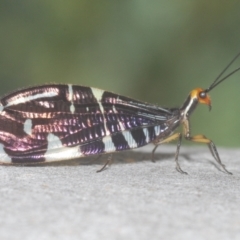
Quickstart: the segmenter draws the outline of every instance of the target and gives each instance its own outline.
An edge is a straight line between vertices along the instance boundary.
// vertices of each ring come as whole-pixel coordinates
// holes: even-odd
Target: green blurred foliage
[[[70,0],[66,1],[58,0],[0,0],[0,75],[1,83],[0,94],[3,95],[18,88],[45,83],[69,83],[93,86],[164,106],[173,107],[181,105],[190,90],[196,87],[206,88],[240,49],[240,3],[236,1],[198,0],[194,1],[132,0],[125,1],[95,0]],[[204,133],[219,145],[240,147],[240,78],[240,72],[227,81],[211,92],[213,107],[210,115],[206,106],[199,107],[192,117],[192,133]],[[235,66],[240,65],[240,58]]]

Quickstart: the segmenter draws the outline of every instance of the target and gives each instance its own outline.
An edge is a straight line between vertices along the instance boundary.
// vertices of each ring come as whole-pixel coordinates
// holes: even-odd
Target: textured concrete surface
[[[227,168],[233,175],[227,175],[220,170],[205,146],[200,148],[193,146],[181,148],[180,162],[182,169],[188,172],[188,176],[178,173],[175,169],[174,156],[175,146],[160,146],[156,155],[159,160],[155,163],[149,162],[151,147],[129,152],[122,153],[115,156],[115,162],[111,167],[100,173],[96,173],[105,159],[83,165],[81,160],[68,162],[61,164],[30,166],[0,166],[0,239],[49,240],[60,239],[120,239],[140,240],[145,239],[219,239],[240,239],[240,150],[228,149],[219,149],[220,155]]]

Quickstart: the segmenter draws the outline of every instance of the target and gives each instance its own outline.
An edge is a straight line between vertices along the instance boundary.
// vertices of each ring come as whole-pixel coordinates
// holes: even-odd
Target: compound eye
[[[204,92],[200,92],[199,95],[199,97],[203,99],[206,98],[207,95],[206,92],[202,91]]]

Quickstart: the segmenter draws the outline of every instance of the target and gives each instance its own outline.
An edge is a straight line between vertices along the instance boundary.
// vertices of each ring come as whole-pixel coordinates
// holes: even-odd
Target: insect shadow
[[[56,162],[52,162],[32,163],[17,164],[14,166],[23,167],[33,167],[38,166],[42,167],[49,166],[59,167],[64,166],[90,165],[104,165],[109,157],[110,155],[108,152],[107,154],[103,154],[96,156],[97,155],[73,159],[69,160],[65,160]],[[121,164],[134,163],[146,161],[151,161],[151,153],[147,152],[139,151],[133,151],[129,150],[131,151],[117,152],[113,153],[112,156],[112,164]],[[155,162],[159,161],[174,160],[174,153],[157,153],[159,154],[155,154]]]
[[[57,167],[70,166],[93,165],[98,165],[100,168],[106,164],[108,157],[109,159],[110,153],[96,156],[91,156],[80,158],[69,160],[56,162],[27,164],[15,165],[17,167]],[[112,161],[110,165],[121,164],[128,164],[151,161],[151,152],[146,152],[140,151],[134,150],[136,151],[132,151],[118,152],[113,154]],[[195,151],[191,151],[186,153],[180,153],[179,156],[185,159],[184,160],[192,163],[202,161],[209,163],[217,169],[222,172],[218,165],[210,159],[202,158],[196,161],[192,159],[191,154],[196,153],[196,149]],[[174,165],[175,153],[165,153],[159,152],[161,153],[155,153],[155,162],[159,162],[172,161]],[[107,170],[107,168],[103,170]]]

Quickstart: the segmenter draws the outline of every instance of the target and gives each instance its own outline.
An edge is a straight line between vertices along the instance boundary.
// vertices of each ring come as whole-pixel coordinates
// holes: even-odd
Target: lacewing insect
[[[175,156],[176,168],[180,173],[186,173],[180,168],[178,157],[183,134],[186,140],[207,144],[213,157],[226,173],[231,174],[222,163],[215,145],[212,141],[203,135],[190,136],[189,117],[199,103],[206,104],[211,108],[211,101],[208,93],[240,68],[236,69],[226,76],[222,77],[231,64],[239,57],[240,52],[228,65],[207,89],[197,88],[191,91],[181,108],[164,108],[151,104],[139,101],[96,88],[73,85],[50,84],[22,89],[0,98],[0,164],[18,164],[48,162],[72,159],[93,155],[99,155],[141,147],[152,142],[155,146],[152,152],[152,160],[154,161],[154,152],[160,144],[177,140],[177,148]],[[183,133],[174,132],[181,123],[183,127]],[[111,156],[101,170],[111,161]]]

